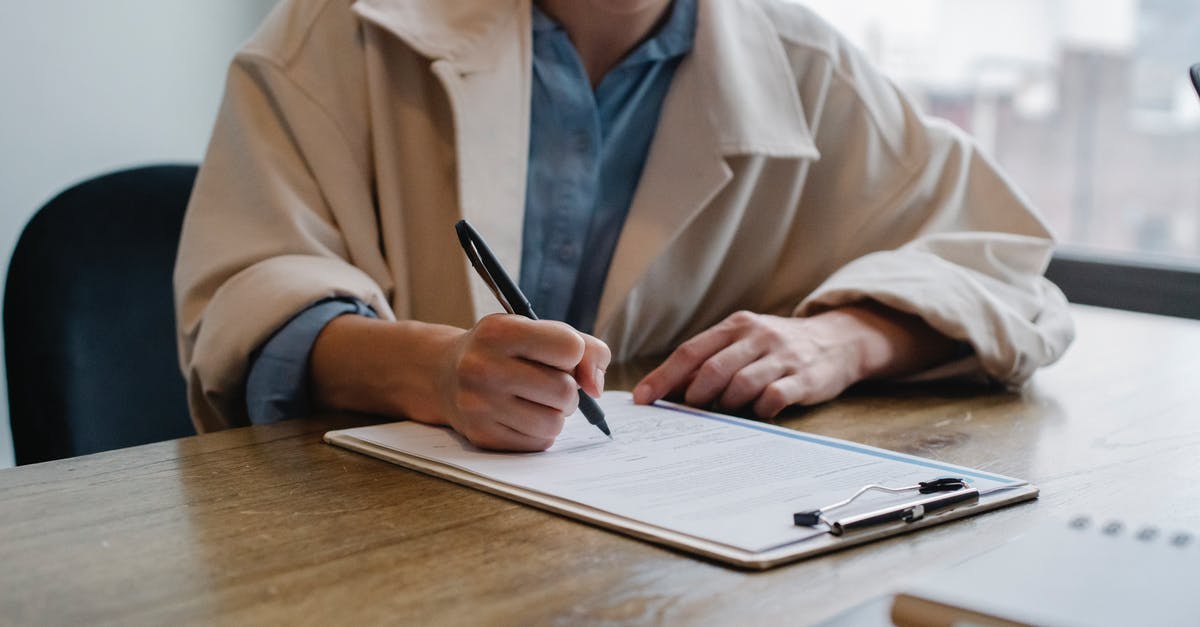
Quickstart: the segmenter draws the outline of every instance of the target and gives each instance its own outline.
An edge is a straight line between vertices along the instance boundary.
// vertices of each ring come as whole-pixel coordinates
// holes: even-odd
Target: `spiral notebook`
[[[1163,525],[1130,524],[1118,521],[1082,517],[1040,528],[907,587],[894,598],[890,617],[900,627],[965,625],[1035,625],[1051,627],[1157,626],[1200,625],[1200,535]]]

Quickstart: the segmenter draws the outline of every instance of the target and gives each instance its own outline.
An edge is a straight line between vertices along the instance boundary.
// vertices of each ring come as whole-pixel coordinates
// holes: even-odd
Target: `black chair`
[[[89,180],[64,191],[39,210],[22,233],[9,267],[4,305],[4,330],[10,414],[16,464],[28,464],[195,434],[186,406],[185,385],[177,365],[172,284],[172,273],[184,212],[197,171],[196,166],[155,166],[117,172]]]

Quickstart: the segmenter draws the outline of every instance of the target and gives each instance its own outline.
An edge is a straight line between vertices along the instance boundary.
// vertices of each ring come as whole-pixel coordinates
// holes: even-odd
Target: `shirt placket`
[[[548,85],[553,91],[551,100],[559,132],[552,137],[553,152],[563,159],[555,168],[556,176],[549,183],[555,189],[551,196],[553,207],[547,212],[544,242],[543,264],[535,302],[543,312],[544,317],[562,320],[566,317],[580,269],[584,243],[592,218],[598,185],[600,145],[601,139],[597,108],[587,77],[565,33],[556,33],[555,44],[559,48],[555,57],[561,62],[554,75],[562,80],[550,81]]]

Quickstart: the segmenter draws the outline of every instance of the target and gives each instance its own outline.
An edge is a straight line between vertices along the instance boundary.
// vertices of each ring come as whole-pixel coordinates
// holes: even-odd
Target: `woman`
[[[638,403],[677,393],[690,403],[774,415],[789,405],[827,401],[857,381],[871,378],[977,376],[1016,385],[1063,353],[1073,333],[1061,293],[1041,277],[1052,248],[1048,229],[968,138],[947,124],[924,118],[852,48],[811,12],[784,0],[485,0],[289,0],[282,3],[232,63],[223,105],[187,216],[175,278],[182,359],[197,427],[206,430],[304,415],[312,405],[448,424],[480,447],[534,451],[548,447],[576,406],[578,387],[598,396],[609,360],[670,355],[634,389]],[[452,225],[463,217],[481,231],[547,322],[502,315],[457,245]]]

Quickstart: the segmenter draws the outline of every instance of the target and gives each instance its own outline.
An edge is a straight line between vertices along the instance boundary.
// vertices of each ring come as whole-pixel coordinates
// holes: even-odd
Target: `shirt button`
[[[566,263],[572,262],[575,258],[577,254],[577,247],[572,244],[565,244],[558,247],[556,254],[559,260],[560,261]]]

